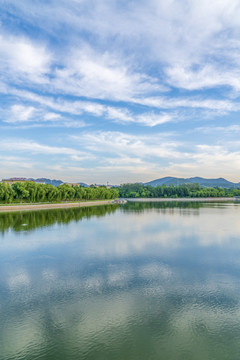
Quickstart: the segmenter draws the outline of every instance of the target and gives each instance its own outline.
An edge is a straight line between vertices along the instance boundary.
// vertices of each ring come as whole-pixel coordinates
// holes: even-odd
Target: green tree
[[[25,183],[23,183],[17,182],[12,185],[12,188],[14,192],[16,198],[20,200],[20,203],[22,203],[22,200],[28,200],[30,195],[28,189],[27,191]]]

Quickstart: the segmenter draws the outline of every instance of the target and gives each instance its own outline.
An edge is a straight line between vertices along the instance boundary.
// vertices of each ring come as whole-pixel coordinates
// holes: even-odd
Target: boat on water
[[[113,201],[113,203],[122,204],[128,203],[127,202],[127,200],[123,199],[117,199]]]

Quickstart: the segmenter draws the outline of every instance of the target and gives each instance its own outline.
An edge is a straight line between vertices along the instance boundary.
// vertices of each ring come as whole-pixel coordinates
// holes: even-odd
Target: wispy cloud
[[[213,88],[223,86],[231,87],[238,92],[240,89],[240,82],[239,78],[240,74],[239,70],[237,68],[230,70],[222,68],[217,70],[213,65],[204,65],[200,70],[194,70],[188,67],[182,66],[175,66],[168,69],[166,73],[168,77],[168,83],[172,85],[177,87],[182,88],[189,90],[193,90],[209,88]]]
[[[83,31],[93,37],[93,44],[101,44],[101,51],[91,50],[90,46],[86,46],[79,51],[68,52],[65,61],[69,58],[62,69],[57,70],[57,87],[63,89],[62,84],[65,80],[67,91],[77,90],[79,94],[86,85],[86,96],[122,96],[120,90],[129,95],[139,86],[139,91],[148,91],[151,78],[145,80],[139,72],[133,73],[129,72],[129,67],[118,59],[121,53],[125,55],[131,53],[128,57],[128,64],[150,64],[154,61],[162,69],[166,69],[166,74],[171,85],[189,88],[197,88],[217,86],[223,84],[239,88],[237,80],[233,80],[238,71],[239,59],[239,21],[240,9],[238,0],[215,1],[210,4],[207,0],[190,2],[185,1],[179,2],[175,0],[161,2],[153,0],[147,2],[141,1],[120,4],[116,1],[109,2],[105,1],[100,2],[86,1],[51,1],[43,7],[38,4],[27,1],[20,6],[15,0],[11,0],[8,4],[12,4],[11,10],[15,15],[23,18],[26,22],[39,27],[42,32],[48,32],[52,35],[59,30],[68,46],[83,47],[83,42],[76,44],[78,37],[83,38]],[[112,56],[109,51],[109,44],[113,52],[117,56]],[[61,30],[67,27],[68,31],[64,34]],[[102,81],[102,94],[98,92]],[[70,30],[72,35],[69,42],[69,34]],[[219,70],[224,70],[224,77]],[[55,13],[54,20],[51,13]],[[117,86],[114,89],[114,81]],[[210,62],[210,66],[205,65]]]
[[[163,88],[157,79],[143,73],[136,71],[131,62],[126,59],[121,58],[119,53],[114,53],[98,51],[83,44],[80,44],[81,50],[79,51],[73,50],[64,61],[63,67],[56,69],[55,78],[52,82],[53,90],[91,98],[114,100],[129,100],[134,96],[138,96],[150,92],[162,91]]]
[[[26,99],[29,103],[29,101],[35,106],[29,106],[16,104],[11,107],[10,111],[6,112],[4,121],[9,123],[31,121],[35,122],[40,121],[54,121],[56,125],[69,127],[70,126],[83,127],[85,123],[82,119],[67,121],[65,116],[65,121],[63,121],[64,114],[73,115],[81,115],[84,113],[88,113],[95,117],[102,117],[116,122],[125,124],[130,123],[140,124],[151,127],[171,121],[175,118],[177,118],[174,114],[161,112],[152,111],[150,112],[146,110],[139,114],[135,114],[125,107],[119,107],[100,104],[101,103],[90,101],[67,101],[62,98],[63,97],[55,99],[51,97],[41,96],[32,92],[9,89],[10,92],[21,99]],[[58,113],[49,112],[48,108],[60,112]]]
[[[60,155],[69,156],[74,160],[89,158],[89,154],[86,152],[72,148],[64,147],[51,146],[42,144],[32,141],[28,140],[14,139],[9,139],[2,142],[2,151],[10,150],[11,151],[28,152],[29,154],[33,154],[56,155]]]
[[[214,134],[219,133],[223,135],[224,136],[226,136],[226,134],[235,134],[238,136],[240,133],[240,125],[231,125],[229,126],[211,126],[199,127],[193,130],[193,131],[206,133],[207,134]]]
[[[72,136],[72,139],[76,141],[82,146],[91,151],[101,153],[106,157],[106,154],[113,154],[118,157],[123,154],[145,159],[153,157],[158,158],[178,158],[184,155],[178,149],[181,145],[181,143],[174,141],[169,138],[169,134],[160,133],[153,136],[152,135],[148,136],[144,135],[140,136],[132,135],[126,133],[116,132],[106,132],[101,131],[94,133],[88,133],[86,132],[80,136]],[[185,156],[189,156],[187,153]]]
[[[113,103],[111,105],[105,105],[99,101],[67,100],[62,96],[57,97],[40,95],[35,92],[15,89],[11,87],[5,87],[3,93],[16,96],[20,99],[29,101],[33,103],[42,105],[59,112],[67,113],[77,115],[87,112],[95,116],[100,116],[105,115],[109,118],[116,119],[117,117],[119,121],[132,122],[133,118],[132,112],[128,108],[129,102],[135,104],[143,105],[147,109],[142,114],[150,109],[151,113],[154,114],[152,109],[169,110],[189,109],[191,112],[193,108],[197,110],[201,109],[213,111],[216,114],[223,113],[236,112],[240,110],[240,106],[238,100],[228,99],[207,98],[203,95],[183,96],[174,97],[160,96],[137,98],[131,98],[127,103],[123,102],[120,107]]]
[[[8,125],[15,128],[27,129],[39,127],[55,127],[78,128],[86,127],[86,123],[80,118],[76,119],[70,117],[64,116],[58,113],[54,112],[50,112],[45,108],[41,106],[40,107],[27,105],[13,104],[9,109],[5,109],[1,111],[2,116],[4,125],[1,127],[5,127]]]

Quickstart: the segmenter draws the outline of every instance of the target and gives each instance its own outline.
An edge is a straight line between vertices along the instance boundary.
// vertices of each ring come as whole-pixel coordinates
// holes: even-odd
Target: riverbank
[[[109,204],[113,204],[113,200],[98,200],[94,201],[88,201],[76,202],[60,203],[50,204],[52,203],[36,204],[24,204],[4,205],[6,204],[0,205],[0,212],[17,211],[41,210],[52,209],[64,208],[79,207],[97,206]]]
[[[126,200],[130,202],[174,202],[216,202],[233,201],[238,200],[234,197],[213,197],[211,198],[127,198]]]
[[[50,203],[26,204],[0,204],[0,212],[17,211],[42,210],[63,208],[80,207],[97,206],[109,204],[114,204],[114,200],[97,200],[93,201],[72,202]],[[234,197],[223,197],[219,198],[130,198],[124,199],[130,202],[220,202],[233,201],[238,200]]]

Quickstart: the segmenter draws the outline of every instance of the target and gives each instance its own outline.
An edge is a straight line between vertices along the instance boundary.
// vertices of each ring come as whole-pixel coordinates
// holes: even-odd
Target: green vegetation
[[[240,189],[236,189],[216,188],[208,188],[200,187],[199,183],[189,184],[184,184],[177,186],[172,185],[168,186],[164,185],[153,187],[149,185],[137,184],[125,184],[118,187],[119,197],[128,198],[190,198],[221,197],[227,197],[240,196]]]
[[[23,182],[15,183],[11,186],[4,183],[0,183],[0,203],[8,204],[11,203],[25,203],[48,202],[73,201],[98,200],[102,200],[118,198],[118,190],[115,188],[108,189],[104,186],[100,187],[86,187],[72,186],[65,184],[55,187],[53,185],[45,184],[39,184],[29,181]]]
[[[88,187],[71,186],[66,184],[60,185],[57,187],[47,184],[40,184],[28,181],[15,183],[11,186],[4,183],[0,183],[0,203],[4,204],[19,203],[38,203],[47,202],[54,203],[64,201],[79,201],[102,200],[112,199],[120,197],[125,198],[190,198],[221,197],[227,197],[240,196],[240,189],[213,188],[208,188],[202,187],[198,184],[184,184],[177,186],[172,185],[168,186],[164,185],[153,187],[149,185],[137,184],[125,184],[115,188],[108,189],[104,186],[100,187],[96,187],[92,186]]]

